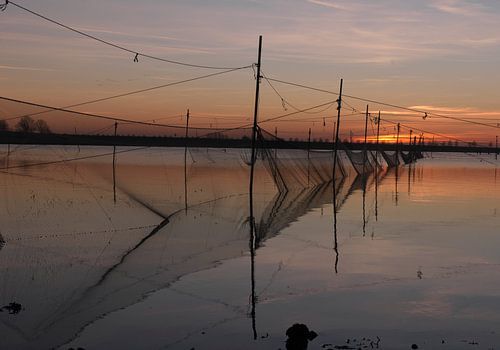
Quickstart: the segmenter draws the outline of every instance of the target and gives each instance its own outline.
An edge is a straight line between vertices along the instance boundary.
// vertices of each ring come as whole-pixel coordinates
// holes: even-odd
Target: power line
[[[77,107],[110,100],[113,99],[129,96],[136,94],[147,92],[168,87],[181,84],[203,79],[232,72],[246,68],[234,68],[236,69],[231,69],[220,72],[213,73],[170,83],[152,87],[128,92],[111,96],[106,97],[83,102],[62,107],[59,109],[64,109],[68,108]],[[52,111],[58,108],[54,107],[47,107],[47,110],[34,113],[7,118],[2,120],[8,121],[21,118],[27,116],[31,116],[43,114]],[[18,102],[24,102],[20,101],[9,99]],[[79,112],[71,111],[74,113],[78,113]],[[39,105],[40,107],[43,105]]]
[[[343,97],[345,97],[361,101],[394,108],[405,110],[417,113],[422,114],[424,119],[429,116],[434,116],[434,117],[450,119],[454,120],[487,127],[496,128],[496,129],[500,128],[498,125],[493,125],[479,122],[467,119],[445,115],[433,112],[407,107],[397,105],[380,101],[360,97],[351,95],[343,94]],[[295,83],[271,78],[266,78],[272,81],[287,85],[299,87],[315,91],[320,92],[336,95],[338,96],[337,92],[327,90],[313,87],[302,84]]]
[[[134,62],[138,62],[138,57],[143,57],[172,64],[196,68],[220,70],[225,70],[239,68],[249,68],[253,65],[249,65],[242,67],[224,67],[205,65],[200,65],[188,63],[166,59],[143,53],[142,52],[133,50],[125,47],[100,38],[69,26],[48,17],[36,12],[29,9],[9,0],[10,1],[6,1],[5,7],[10,4],[33,15],[43,19],[56,25],[83,36],[114,48],[130,53],[134,55]]]

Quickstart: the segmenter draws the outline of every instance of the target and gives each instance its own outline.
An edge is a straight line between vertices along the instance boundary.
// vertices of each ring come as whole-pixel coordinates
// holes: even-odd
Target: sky
[[[397,0],[186,0],[182,1],[152,0],[135,1],[123,0],[13,0],[18,4],[82,31],[136,51],[168,59],[202,65],[237,67],[250,65],[257,62],[258,35],[263,35],[262,70],[267,77],[338,92],[340,79],[344,78],[344,94],[476,121],[494,126],[500,123],[500,2],[495,0],[421,0],[417,1]],[[0,12],[0,96],[59,107],[217,72],[212,70],[179,66],[139,57],[139,62],[133,62],[134,55],[83,37],[36,17],[9,4],[4,12]],[[73,110],[129,119],[184,125],[186,109],[190,109],[192,126],[215,127],[236,127],[252,121],[255,93],[254,72],[249,68],[218,76],[99,103],[77,107]],[[499,129],[435,117],[422,118],[421,114],[369,103],[369,110],[372,115],[382,111],[381,132],[387,141],[395,137],[394,122],[402,122],[401,137],[409,137],[409,128],[425,130],[457,140],[494,142]],[[293,112],[293,108],[303,109],[336,100],[336,96],[277,83],[271,84],[291,105],[285,105],[266,80],[262,80],[259,119],[264,120]],[[262,122],[261,127],[286,138],[306,138],[310,127],[314,138],[331,138],[337,108],[333,103],[329,109],[320,109],[281,118],[273,122]],[[341,138],[361,139],[364,131],[365,102],[346,98],[342,109]],[[49,124],[58,131],[92,128],[75,121],[75,117],[47,116]],[[24,106],[0,103],[0,119],[22,114]],[[375,129],[370,121],[369,137]]]

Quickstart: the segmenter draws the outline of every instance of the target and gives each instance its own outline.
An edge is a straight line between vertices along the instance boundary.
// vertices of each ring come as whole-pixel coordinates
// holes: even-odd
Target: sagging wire
[[[22,10],[56,25],[63,28],[85,37],[117,49],[130,53],[134,55],[134,62],[138,62],[139,56],[162,62],[189,67],[216,70],[223,70],[239,68],[249,68],[250,65],[239,67],[226,67],[206,65],[201,65],[172,60],[159,57],[139,52],[103,39],[87,33],[65,24],[22,6],[14,2],[6,0],[5,4],[1,5],[4,10],[8,3]]]

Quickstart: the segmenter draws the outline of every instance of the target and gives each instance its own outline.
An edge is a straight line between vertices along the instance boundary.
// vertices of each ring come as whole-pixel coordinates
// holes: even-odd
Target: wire
[[[30,102],[19,100],[14,99],[0,96],[0,99],[25,104],[32,106],[48,109],[52,111],[56,111],[74,114],[74,115],[94,118],[114,121],[117,122],[121,122],[125,124],[136,124],[150,126],[169,128],[181,129],[185,129],[185,126],[174,125],[166,124],[152,123],[143,121],[133,120],[116,117],[102,115],[75,111],[62,108],[48,106]],[[214,128],[202,127],[190,127],[190,129],[207,130],[214,130]],[[215,130],[224,131],[233,129],[217,128]],[[35,114],[30,114],[26,116],[34,115]]]
[[[452,140],[460,142],[467,144],[471,143],[469,142],[464,140],[438,133],[433,132],[412,126],[407,125],[396,122],[391,120],[380,118],[380,120],[395,125],[399,124],[400,126],[410,130],[416,130],[425,133],[445,138],[446,139]]]
[[[277,120],[285,117],[301,113],[319,108],[336,103],[337,103],[338,100],[333,100],[335,101],[331,101],[324,103],[320,104],[307,108],[288,113],[274,117],[272,117],[259,121],[259,123],[264,123]]]
[[[265,75],[262,71],[262,76],[271,88],[281,100],[284,109],[286,112],[286,105],[290,106],[293,110],[300,111],[300,109],[296,107],[283,97],[273,85]],[[325,109],[318,111],[311,112],[307,111],[306,111],[302,113],[311,114],[316,114],[321,113],[327,110],[333,106],[333,102],[332,104],[326,107]]]
[[[342,97],[344,97],[385,106],[409,111],[425,115],[426,116],[434,116],[434,117],[450,119],[477,125],[489,127],[498,129],[500,126],[483,123],[467,119],[460,118],[428,111],[412,108],[397,105],[379,101],[346,94],[342,94]],[[294,86],[316,91],[335,95],[339,96],[339,93],[323,89],[313,87],[301,84],[270,78],[266,78],[272,81],[277,82],[282,84]]]
[[[38,13],[9,0],[8,3],[16,7],[29,13],[73,32],[104,44],[126,52],[134,54],[134,62],[138,62],[138,57],[143,57],[172,64],[190,67],[207,69],[222,70],[232,69],[239,68],[249,68],[253,65],[249,65],[242,67],[222,67],[206,65],[201,65],[193,64],[177,61],[166,59],[154,56],[130,49],[105,40],[69,26]]]
[[[214,73],[213,73],[183,80],[161,85],[143,89],[137,90],[132,91],[120,94],[97,99],[83,102],[62,107],[61,109],[76,107],[106,101],[113,99],[124,97],[132,95],[164,88],[207,78],[224,74],[240,70],[246,68],[236,68]],[[8,121],[21,118],[27,116],[32,116],[46,113],[58,108],[48,107],[47,111],[42,111],[35,113],[12,117],[4,119],[2,120]],[[11,100],[19,102],[19,101],[11,99]]]
[[[274,117],[269,118],[262,120],[258,122],[259,124],[268,122],[280,119],[289,116],[301,113],[323,107],[337,102],[337,100],[333,101],[331,101],[304,109],[288,113]],[[253,126],[253,123],[248,123],[246,124],[240,125],[240,126],[227,129],[224,129],[224,131],[230,131],[242,129],[247,128]],[[212,132],[205,135],[200,136],[200,137],[204,137],[209,136],[213,134],[217,134],[219,132]]]

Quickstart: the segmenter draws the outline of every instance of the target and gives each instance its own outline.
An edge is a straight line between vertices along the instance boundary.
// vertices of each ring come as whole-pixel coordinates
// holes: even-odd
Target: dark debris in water
[[[313,331],[310,331],[308,327],[304,324],[299,324],[297,323],[287,329],[286,334],[287,338],[286,343],[286,350],[306,350],[308,347],[308,342],[311,341],[317,337],[317,333]]]
[[[12,302],[7,305],[1,308],[0,307],[0,312],[2,312],[6,311],[10,314],[13,315],[18,314],[24,309],[21,304],[20,304],[16,302]]]
[[[6,243],[2,235],[0,233],[0,250],[4,247]]]

